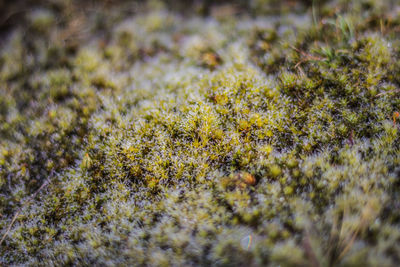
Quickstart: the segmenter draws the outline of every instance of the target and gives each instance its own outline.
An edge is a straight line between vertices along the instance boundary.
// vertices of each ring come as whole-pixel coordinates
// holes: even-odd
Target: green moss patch
[[[244,266],[398,266],[400,262],[400,145],[399,124],[400,48],[399,44],[400,11],[396,1],[270,1],[252,0],[211,4],[206,1],[191,2],[184,13],[182,3],[165,1],[99,3],[94,6],[67,1],[39,4],[23,12],[21,22],[9,27],[0,49],[0,258],[5,265],[35,265]]]

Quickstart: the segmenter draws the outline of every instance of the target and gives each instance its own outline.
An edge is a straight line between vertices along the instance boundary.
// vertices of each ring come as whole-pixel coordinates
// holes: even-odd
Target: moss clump
[[[182,4],[172,5],[165,1],[102,4],[94,7],[67,1],[38,4],[18,23],[10,27],[0,50],[0,194],[1,263],[19,265],[115,265],[184,266],[188,265],[321,266],[396,266],[400,264],[400,218],[399,205],[400,163],[398,123],[400,104],[399,32],[400,17],[396,1],[326,1],[310,4],[306,1],[252,1],[213,5],[197,1],[181,14]]]

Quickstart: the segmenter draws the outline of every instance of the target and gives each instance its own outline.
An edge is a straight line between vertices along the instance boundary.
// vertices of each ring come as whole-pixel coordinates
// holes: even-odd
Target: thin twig
[[[297,48],[292,45],[289,45],[289,47],[293,49],[302,55],[308,59],[306,60],[314,60],[319,61],[324,60],[324,58],[307,53]]]
[[[306,230],[304,239],[303,240],[303,247],[307,256],[310,261],[310,266],[315,267],[320,267],[320,263],[316,255],[315,254],[313,249],[311,245],[309,232]]]
[[[339,261],[340,260],[346,255],[353,245],[357,236],[358,236],[359,230],[360,229],[356,229],[353,234],[349,241],[338,257]]]
[[[392,90],[385,92],[380,93],[375,96],[375,97],[379,97],[387,94],[394,93],[400,93],[400,89],[396,89],[398,90]]]
[[[303,56],[304,58],[299,61],[295,66],[294,68],[299,69],[299,68],[301,64],[310,61],[321,61],[325,59],[305,52],[297,48],[292,45],[289,45],[290,49],[291,48]],[[302,72],[301,68],[300,71]]]
[[[2,237],[0,241],[0,245],[1,245],[7,236],[16,220],[18,216],[21,212],[23,207],[36,197],[39,192],[51,182],[48,180],[46,180],[46,182],[42,184],[42,186],[25,201],[21,206],[14,216],[10,224],[7,229],[7,230]]]

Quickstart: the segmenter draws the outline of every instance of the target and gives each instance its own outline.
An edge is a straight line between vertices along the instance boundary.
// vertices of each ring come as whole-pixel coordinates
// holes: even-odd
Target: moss
[[[10,27],[0,49],[0,231],[4,238],[0,245],[0,261],[12,265],[42,265],[257,266],[396,266],[400,264],[399,223],[399,136],[398,131],[400,102],[397,96],[400,79],[398,30],[400,20],[395,1],[301,1],[271,1],[251,0],[223,6],[197,0],[181,14],[181,3],[165,1],[131,2],[117,1],[92,7],[70,1],[38,4],[24,19]],[[106,13],[107,23],[99,23]]]
[[[45,33],[49,31],[54,23],[55,23],[55,18],[53,13],[49,10],[44,9],[40,9],[38,10],[34,10],[30,15],[31,26],[33,30],[38,32],[41,33]]]

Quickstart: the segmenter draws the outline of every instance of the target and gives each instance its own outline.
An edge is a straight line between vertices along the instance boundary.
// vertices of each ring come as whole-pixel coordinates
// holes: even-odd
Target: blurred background
[[[184,15],[190,15],[194,14],[203,16],[234,15],[245,13],[251,15],[274,14],[287,11],[296,11],[301,12],[313,5],[318,5],[322,4],[323,0],[251,0],[235,0],[231,1],[225,0],[191,0],[137,1],[115,0],[82,1],[76,0],[18,0],[14,1],[0,0],[0,31],[3,33],[13,26],[18,25],[22,25],[28,18],[29,12],[35,9],[45,9],[55,13],[58,23],[64,23],[73,15],[84,12],[114,12],[118,10],[119,18],[139,12],[143,12],[150,8],[165,8],[182,13]]]

